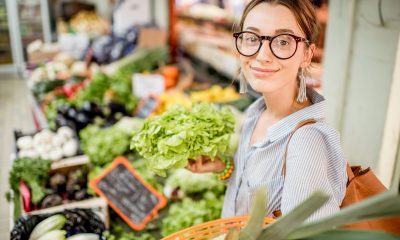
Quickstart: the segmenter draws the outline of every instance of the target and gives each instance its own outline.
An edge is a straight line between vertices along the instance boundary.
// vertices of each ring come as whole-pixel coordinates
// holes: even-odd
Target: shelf
[[[201,82],[208,82],[211,84],[218,84],[222,82],[224,86],[225,85],[230,85],[234,84],[238,90],[239,86],[239,85],[236,77],[230,75],[220,71],[214,66],[209,63],[202,60],[187,51],[182,50],[180,51],[182,56],[191,60],[194,66],[198,68],[196,72],[195,70],[195,75],[197,79]],[[253,99],[257,99],[262,96],[261,95],[253,90],[249,85],[247,95]],[[211,73],[215,72],[219,77],[215,77],[207,76],[207,75],[206,71],[210,73],[210,69],[211,69]]]
[[[219,21],[215,20],[200,18],[198,18],[186,15],[178,15],[178,18],[182,20],[194,21],[195,22],[199,24],[202,24],[209,23],[215,26],[216,27],[224,29],[232,32],[233,22],[229,22],[224,20]]]

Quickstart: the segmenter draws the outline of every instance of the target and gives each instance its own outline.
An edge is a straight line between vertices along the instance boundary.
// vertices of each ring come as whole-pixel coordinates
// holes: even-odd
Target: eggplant
[[[77,113],[75,120],[78,123],[87,124],[91,123],[92,119],[85,111],[79,110]]]
[[[55,120],[56,125],[59,126],[66,126],[68,122],[68,120],[64,117],[66,116],[62,114],[58,114]]]
[[[42,200],[41,207],[44,208],[55,207],[53,206],[61,205],[62,203],[62,199],[59,195],[55,194],[50,194],[52,195],[48,195]]]
[[[68,177],[66,188],[68,197],[70,199],[74,199],[75,197],[76,192],[82,190],[82,189],[86,189],[87,181],[85,172],[81,169],[77,169],[77,170],[69,172]]]
[[[50,177],[50,186],[53,191],[59,194],[61,194],[66,191],[66,188],[67,178],[64,174],[58,173],[57,173]]]
[[[58,105],[57,112],[59,114],[61,114],[66,116],[69,108],[71,107],[67,105],[60,105],[59,107]]]
[[[127,115],[127,112],[125,106],[122,104],[114,102],[111,102],[107,104],[107,107],[110,109],[111,115],[115,115],[117,113],[121,113],[125,115]]]
[[[95,103],[87,101],[85,101],[80,109],[82,111],[83,111],[92,118],[94,118],[96,116],[101,116],[103,115],[100,106]]]
[[[67,117],[70,119],[76,119],[77,111],[74,107],[70,107],[67,112]]]
[[[74,194],[74,200],[77,200],[78,201],[86,199],[88,196],[87,189],[81,189],[77,191]]]

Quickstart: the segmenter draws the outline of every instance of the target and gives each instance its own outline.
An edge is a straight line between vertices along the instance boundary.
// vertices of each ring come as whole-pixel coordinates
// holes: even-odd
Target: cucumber
[[[57,214],[52,216],[45,219],[38,224],[37,224],[33,230],[30,235],[29,240],[36,240],[40,238],[47,233],[52,231],[62,229],[65,224],[67,220],[65,216],[61,214]]]

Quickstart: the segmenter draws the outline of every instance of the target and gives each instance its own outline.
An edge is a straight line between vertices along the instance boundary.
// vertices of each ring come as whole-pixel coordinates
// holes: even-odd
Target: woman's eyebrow
[[[290,29],[276,29],[275,32],[275,34],[288,33],[294,34],[294,31]],[[252,26],[248,27],[244,30],[248,30],[256,32],[260,32],[260,30],[258,28],[254,27],[250,27]]]
[[[290,33],[294,34],[294,31],[293,31],[289,29],[279,29],[275,30],[276,35],[277,34],[282,33]]]
[[[260,32],[258,28],[254,27],[248,27],[244,30],[252,30],[250,31]]]

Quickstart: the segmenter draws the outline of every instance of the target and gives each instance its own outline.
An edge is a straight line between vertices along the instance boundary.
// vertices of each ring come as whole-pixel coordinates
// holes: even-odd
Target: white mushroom
[[[55,134],[52,140],[52,146],[57,147],[58,147],[62,146],[65,142],[65,140],[66,140],[64,136],[60,134],[56,134],[56,136]]]
[[[32,149],[33,150],[28,150],[27,153],[27,157],[32,158],[38,158],[39,156],[39,154],[36,150]]]
[[[42,137],[42,143],[46,143],[51,144],[54,134],[55,133],[48,129],[43,129],[40,133]]]
[[[32,148],[33,142],[33,138],[30,136],[25,136],[18,138],[17,143],[17,147],[20,149],[28,149]]]
[[[73,139],[69,140],[63,145],[63,152],[64,156],[69,157],[76,155],[78,150],[78,144],[77,140]]]
[[[74,135],[74,133],[72,129],[66,126],[63,126],[58,129],[57,134],[59,134],[63,136],[64,136],[65,139],[69,139],[73,137]]]
[[[50,160],[54,161],[62,159],[63,155],[63,152],[61,148],[54,148],[49,154],[49,156]]]

